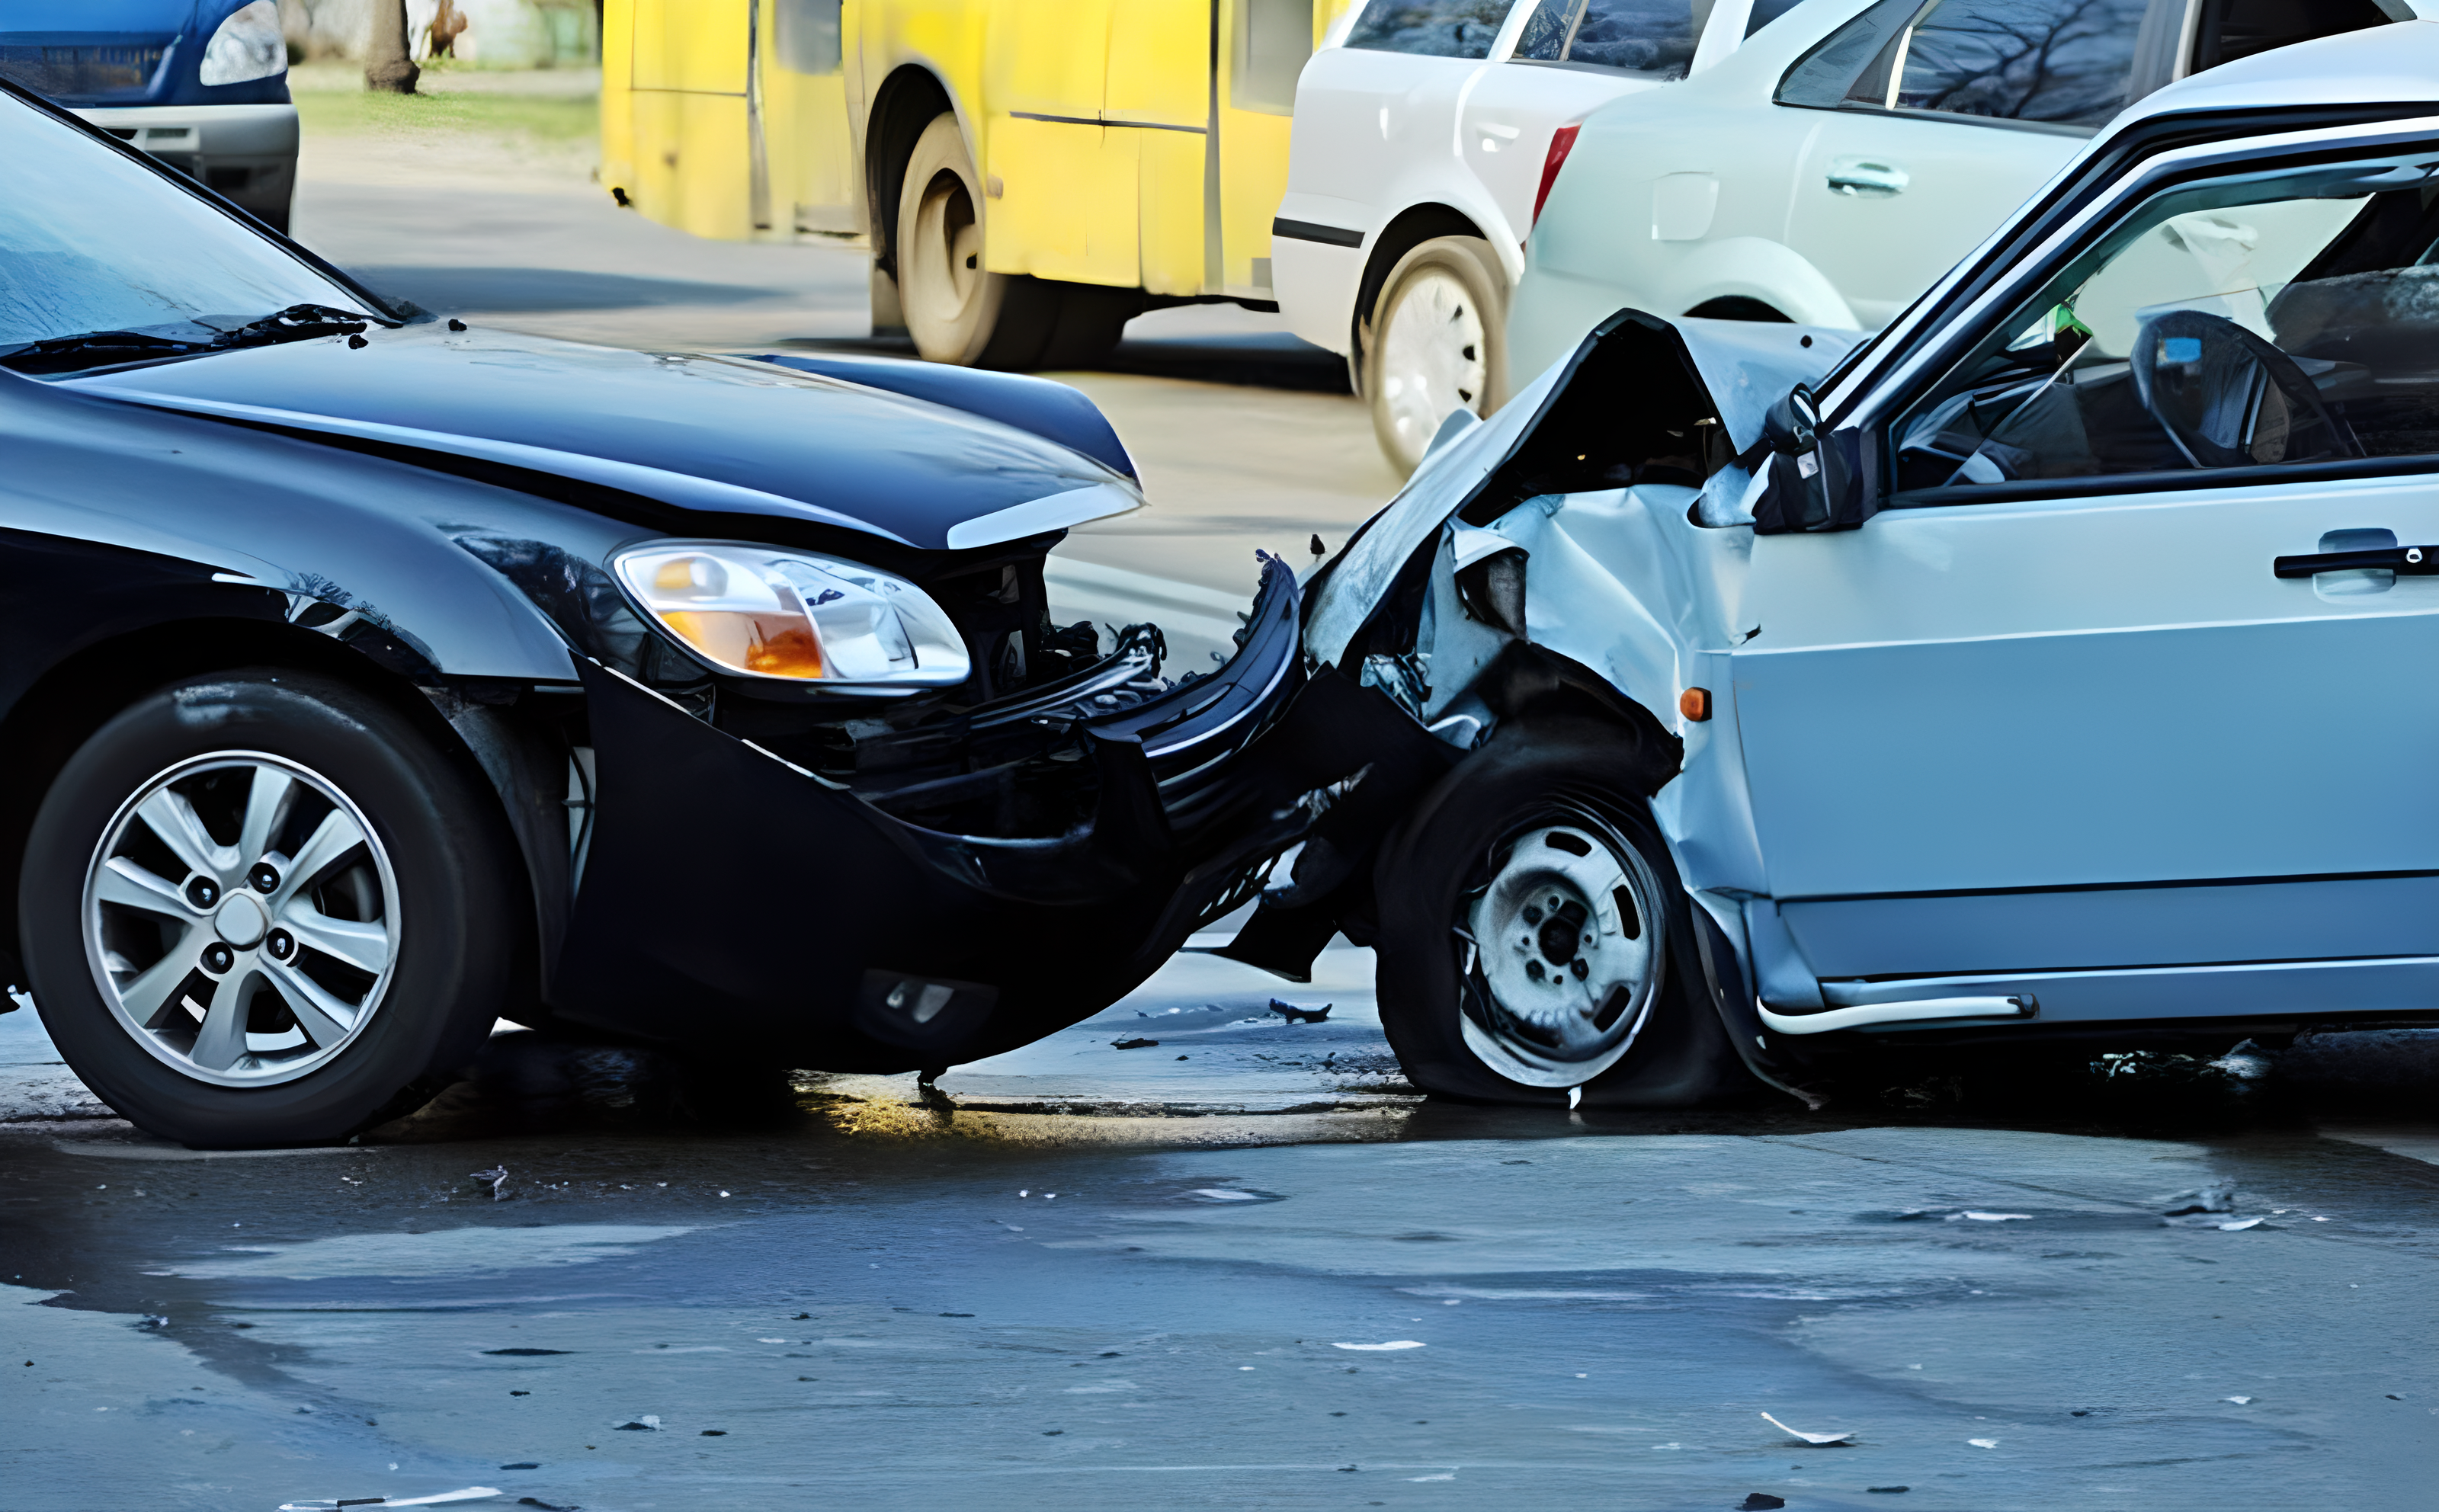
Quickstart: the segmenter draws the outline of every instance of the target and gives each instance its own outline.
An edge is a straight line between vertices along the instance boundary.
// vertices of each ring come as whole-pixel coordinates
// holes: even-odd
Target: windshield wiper
[[[0,348],[0,366],[26,373],[54,373],[112,365],[273,345],[330,335],[361,333],[370,321],[360,312],[311,303],[294,305],[242,324],[223,329],[201,320],[148,329],[108,329],[47,338]],[[192,336],[162,334],[167,330],[192,331]]]

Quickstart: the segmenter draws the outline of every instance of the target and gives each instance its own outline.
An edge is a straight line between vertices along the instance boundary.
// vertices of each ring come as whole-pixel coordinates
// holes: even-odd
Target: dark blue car
[[[77,113],[92,123],[197,180],[279,230],[288,227],[298,140],[297,119],[288,89],[286,49],[276,0],[0,0],[0,76]]]

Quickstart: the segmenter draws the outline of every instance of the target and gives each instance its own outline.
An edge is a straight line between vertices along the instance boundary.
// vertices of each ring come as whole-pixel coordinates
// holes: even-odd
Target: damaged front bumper
[[[776,753],[596,659],[580,665],[596,770],[578,899],[551,979],[562,1015],[650,1038],[780,1052],[829,1069],[888,1071],[947,1065],[1009,1049],[1097,1011],[1140,983],[1198,927],[1253,897],[1273,858],[1309,826],[1310,774],[1286,742],[1255,739],[1292,716],[1313,720],[1300,650],[1300,593],[1291,571],[1271,560],[1236,655],[1216,672],[1166,687],[1157,680],[1157,632],[1129,631],[1113,655],[1068,681],[969,710],[953,733],[974,751],[1018,754],[946,778],[864,792]],[[1082,816],[1053,834],[997,833],[988,822],[944,827],[944,818],[1041,811],[1045,788]]]

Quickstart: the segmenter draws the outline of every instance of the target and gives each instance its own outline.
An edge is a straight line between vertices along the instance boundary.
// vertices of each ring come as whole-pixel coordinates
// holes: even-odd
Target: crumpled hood
[[[1128,511],[1143,502],[1132,481],[1063,446],[992,419],[851,382],[738,358],[650,354],[481,330],[454,333],[433,325],[366,331],[363,349],[333,336],[61,381],[59,386],[149,406],[490,460],[623,490],[691,510],[804,519],[931,549],[978,547]]]
[[[1586,338],[1576,352],[1546,369],[1488,419],[1473,425],[1431,453],[1401,492],[1369,520],[1328,568],[1328,576],[1314,594],[1307,620],[1306,648],[1319,662],[1335,665],[1412,554],[1469,501],[1517,450],[1602,336],[1624,317],[1623,311]],[[1663,322],[1673,329],[1739,454],[1760,444],[1768,407],[1798,383],[1814,382],[1864,336],[1860,332],[1786,324],[1682,318]]]

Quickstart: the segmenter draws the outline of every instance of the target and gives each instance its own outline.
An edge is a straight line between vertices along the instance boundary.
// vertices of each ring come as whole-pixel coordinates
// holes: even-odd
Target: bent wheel
[[[1709,1099],[1745,1081],[1708,997],[1695,983],[1688,904],[1642,799],[1614,786],[1621,761],[1614,734],[1546,731],[1510,733],[1451,772],[1384,847],[1375,874],[1380,923],[1377,967],[1382,1024],[1411,1080],[1425,1091],[1481,1101],[1554,1102],[1579,1087],[1587,1103],[1616,1106],[1679,1106]]]
[[[1487,242],[1472,237],[1441,237],[1420,243],[1398,260],[1384,282],[1368,324],[1362,385],[1384,454],[1402,474],[1414,471],[1442,423],[1458,408],[1485,417],[1491,412],[1504,385],[1503,279]]]
[[[185,682],[138,702],[98,731],[66,767],[37,812],[20,881],[21,930],[39,1010],[64,1058],[98,1094],[140,1127],[197,1146],[326,1142],[409,1110],[430,1092],[418,1083],[469,1056],[504,1004],[521,912],[494,806],[400,714],[349,686],[309,676],[263,670]]]

